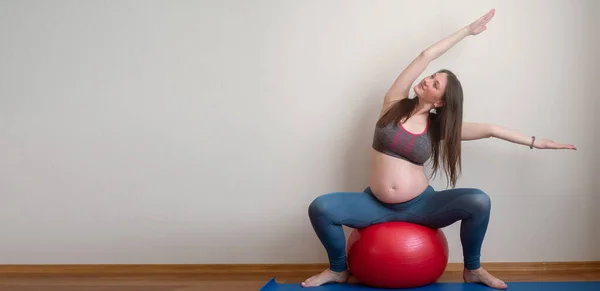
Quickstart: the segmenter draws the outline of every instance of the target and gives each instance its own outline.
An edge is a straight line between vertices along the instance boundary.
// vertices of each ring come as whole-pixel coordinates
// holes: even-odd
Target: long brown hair
[[[438,73],[447,73],[447,82],[445,92],[442,98],[443,102],[443,106],[435,108],[435,113],[429,114],[429,131],[433,149],[432,153],[433,167],[432,178],[439,172],[440,164],[442,164],[449,184],[454,188],[461,172],[461,135],[463,112],[463,94],[462,85],[454,73],[446,69],[441,69]],[[419,102],[418,98],[405,98],[391,106],[389,110],[383,114],[377,122],[377,127],[383,127],[391,122],[398,123],[411,117],[415,112]]]

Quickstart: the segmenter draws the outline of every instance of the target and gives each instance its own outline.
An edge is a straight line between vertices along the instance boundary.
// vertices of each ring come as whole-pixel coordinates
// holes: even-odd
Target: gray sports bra
[[[376,150],[380,152],[388,155],[406,160],[415,164],[422,165],[432,156],[432,145],[428,129],[429,129],[429,123],[422,133],[416,134],[407,131],[402,125],[398,125],[392,122],[383,128],[376,127],[375,129],[372,147]]]

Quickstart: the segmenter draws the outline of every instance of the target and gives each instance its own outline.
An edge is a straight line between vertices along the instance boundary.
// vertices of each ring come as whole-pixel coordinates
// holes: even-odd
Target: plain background
[[[361,191],[367,186],[373,128],[384,94],[398,74],[420,51],[494,8],[498,11],[484,34],[466,39],[429,66],[423,77],[441,68],[451,69],[461,78],[465,92],[464,120],[497,124],[530,135],[576,145],[579,151],[543,151],[492,139],[464,143],[463,173],[458,187],[480,187],[493,198],[492,218],[483,248],[483,262],[600,260],[599,194],[600,182],[598,113],[600,6],[597,0],[459,1],[122,1],[0,1],[0,230],[0,263],[326,263],[326,256],[306,217],[308,204],[320,194],[337,191]],[[458,223],[444,229],[450,242],[452,262],[462,262]],[[446,181],[440,176],[431,183],[437,189],[444,189]]]

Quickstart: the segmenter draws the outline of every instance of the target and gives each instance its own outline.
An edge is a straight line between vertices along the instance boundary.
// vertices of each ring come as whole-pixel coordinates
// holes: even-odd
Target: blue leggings
[[[429,185],[426,190],[414,199],[402,203],[392,204],[382,202],[375,197],[369,187],[362,192],[337,192],[323,195],[316,198],[310,205],[308,211],[311,223],[319,239],[324,246],[328,256],[331,271],[341,272],[347,269],[346,254],[346,241],[342,225],[354,228],[362,228],[379,223],[393,221],[401,221],[414,223],[437,229],[445,227],[461,219],[460,235],[465,269],[473,270],[480,267],[480,252],[489,221],[491,206],[490,196],[478,189],[468,188],[459,188],[437,191]]]

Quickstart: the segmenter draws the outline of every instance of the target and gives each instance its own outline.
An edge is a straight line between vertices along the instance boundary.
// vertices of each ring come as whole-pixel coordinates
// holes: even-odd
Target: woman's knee
[[[308,208],[308,214],[311,218],[323,216],[327,215],[334,209],[336,204],[334,200],[336,200],[334,194],[333,193],[329,194],[326,194],[316,197],[310,204]]]
[[[470,195],[468,195],[468,203],[472,208],[472,212],[483,213],[489,213],[491,210],[491,198],[487,193],[480,189],[472,189],[473,193]]]

